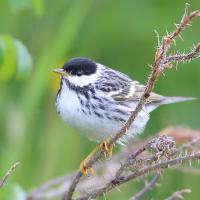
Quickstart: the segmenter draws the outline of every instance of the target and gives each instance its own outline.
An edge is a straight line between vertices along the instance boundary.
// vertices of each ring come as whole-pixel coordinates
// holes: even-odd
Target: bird
[[[96,62],[88,58],[81,57],[77,57],[71,59],[60,68],[52,70],[60,75],[60,87],[57,93],[55,102],[56,110],[63,120],[69,125],[79,130],[80,133],[92,140],[99,142],[101,144],[97,146],[105,149],[107,138],[114,136],[119,129],[124,125],[131,113],[136,107],[140,98],[144,91],[145,86],[137,81],[130,78],[125,74],[104,65]],[[132,138],[143,132],[146,125],[150,117],[151,112],[161,105],[192,100],[195,98],[189,97],[167,97],[152,92],[149,97],[143,108],[139,113],[137,117],[125,135],[116,142],[120,144],[125,144]],[[87,169],[86,165],[89,159],[90,159],[94,152],[81,162],[80,169],[82,173],[93,173],[92,169]],[[112,153],[112,147],[106,148],[107,152],[111,157]]]

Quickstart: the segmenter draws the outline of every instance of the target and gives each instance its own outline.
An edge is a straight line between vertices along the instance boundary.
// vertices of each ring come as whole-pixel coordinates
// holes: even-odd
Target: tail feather
[[[149,112],[151,112],[161,105],[170,104],[175,103],[189,101],[197,99],[194,97],[163,97],[163,98],[156,102],[157,101],[151,102],[146,106],[146,110]]]
[[[194,100],[197,98],[193,97],[178,97],[174,96],[176,97],[164,97],[164,98],[161,102],[161,104],[169,104],[173,103],[182,102]]]

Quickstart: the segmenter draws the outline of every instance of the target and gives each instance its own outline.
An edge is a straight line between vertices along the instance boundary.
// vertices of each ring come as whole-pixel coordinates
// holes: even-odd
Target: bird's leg
[[[87,167],[87,164],[90,160],[98,151],[105,152],[109,157],[109,159],[112,155],[113,146],[114,145],[110,144],[109,138],[104,140],[99,144],[98,144],[88,156],[81,162],[80,169],[81,173],[89,176],[94,174],[94,171],[92,167]]]
[[[99,144],[99,149],[104,152],[109,156],[110,159],[112,156],[113,145],[111,144],[110,143],[110,139],[109,138],[104,140]]]
[[[80,172],[85,175],[89,176],[94,174],[94,171],[92,167],[87,167],[87,164],[90,160],[96,153],[98,150],[98,146],[96,146],[88,156],[81,162],[80,167]]]

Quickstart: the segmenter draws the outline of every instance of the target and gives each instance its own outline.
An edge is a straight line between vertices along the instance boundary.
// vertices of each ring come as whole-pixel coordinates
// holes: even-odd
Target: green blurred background
[[[173,23],[179,21],[183,11],[185,1],[137,0],[61,0],[57,1],[51,0],[0,0],[0,7],[0,178],[15,161],[20,161],[21,165],[9,180],[8,184],[0,193],[0,200],[17,199],[24,199],[18,193],[28,192],[34,187],[46,181],[77,169],[81,160],[85,157],[95,144],[78,134],[75,130],[64,123],[55,111],[54,102],[59,83],[57,78],[51,71],[54,67],[59,66],[65,61],[73,57],[82,56],[91,58],[99,62],[128,74],[132,78],[145,83],[150,69],[147,65],[152,63],[156,45],[155,29],[162,34],[166,34],[166,30],[171,31],[174,27]],[[142,137],[147,137],[170,125],[185,125],[195,129],[200,129],[200,102],[198,100],[179,104],[164,106],[152,113],[150,121]],[[178,70],[174,69],[159,78],[155,91],[165,95],[175,95],[200,97],[199,87],[200,83],[200,58],[188,64],[184,65],[180,64]],[[192,192],[186,199],[199,200],[200,193],[199,189],[200,177],[174,172],[169,170],[161,180],[161,187],[153,190],[147,198],[162,199],[177,189],[191,188]],[[184,42],[177,38],[177,45],[172,51],[176,49],[189,51],[194,43],[200,41],[200,21],[195,20],[192,27],[188,27],[183,34]],[[107,199],[129,199],[143,184],[139,183],[130,183],[122,187],[121,192],[115,191],[107,195]],[[191,10],[200,9],[200,1],[189,1]],[[196,168],[198,163],[193,163]]]

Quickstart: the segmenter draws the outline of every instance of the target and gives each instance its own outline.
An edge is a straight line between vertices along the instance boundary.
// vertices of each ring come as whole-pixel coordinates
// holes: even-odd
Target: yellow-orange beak
[[[63,76],[69,76],[69,72],[68,74],[64,69],[60,68],[56,68],[58,69],[53,69],[52,71],[59,74]]]

